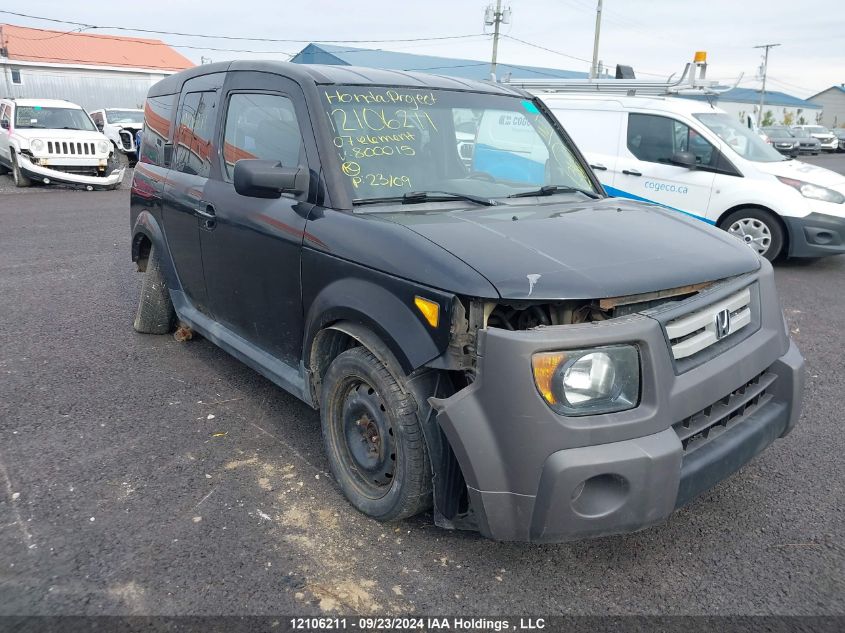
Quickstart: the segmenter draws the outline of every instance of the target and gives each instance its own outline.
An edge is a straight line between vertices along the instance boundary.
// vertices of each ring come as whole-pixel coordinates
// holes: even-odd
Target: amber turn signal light
[[[439,323],[439,303],[415,295],[414,304],[423,316],[426,321],[431,327],[436,328]]]

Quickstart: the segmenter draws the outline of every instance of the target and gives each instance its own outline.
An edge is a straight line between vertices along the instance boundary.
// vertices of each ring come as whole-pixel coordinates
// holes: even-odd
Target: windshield
[[[812,134],[829,134],[830,132],[828,129],[822,126],[808,126],[802,129],[806,132]]]
[[[729,147],[741,157],[754,162],[778,162],[789,159],[781,154],[770,145],[763,141],[759,136],[726,113],[708,113],[693,115],[725,142]]]
[[[334,140],[351,196],[355,201],[392,198],[411,192],[444,192],[495,199],[538,190],[543,186],[556,185],[564,193],[567,187],[596,192],[587,173],[546,118],[531,101],[516,97],[456,91],[382,87],[328,86],[321,89],[321,99],[334,134]]]
[[[787,137],[792,136],[788,128],[782,127],[765,127],[761,128],[763,132],[770,136],[774,135],[775,136]]]
[[[120,110],[110,109],[105,111],[109,123],[116,124],[143,124],[143,111],[139,110]]]
[[[17,105],[15,115],[15,128],[24,128],[67,129],[75,130],[96,131],[95,127],[85,112],[79,108],[67,108]]]

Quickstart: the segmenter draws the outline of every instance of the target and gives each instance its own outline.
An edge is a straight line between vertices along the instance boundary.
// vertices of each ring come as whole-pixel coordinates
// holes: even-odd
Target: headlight
[[[110,150],[109,146],[111,144],[107,141],[99,141],[97,145],[98,152],[101,153],[106,153]]]
[[[640,366],[637,348],[629,344],[588,349],[537,353],[532,356],[532,367],[535,384],[542,397],[553,410],[564,415],[577,416],[601,414],[621,411],[637,407],[640,395]]]
[[[40,152],[44,150],[44,141],[40,139],[34,139],[30,141],[30,149],[34,152]]]
[[[845,203],[845,195],[833,190],[824,187],[785,177],[777,176],[779,181],[796,189],[805,197],[832,203]]]

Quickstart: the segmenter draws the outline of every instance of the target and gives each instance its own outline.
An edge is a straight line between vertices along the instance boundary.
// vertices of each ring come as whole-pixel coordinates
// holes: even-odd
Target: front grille
[[[95,155],[95,144],[91,142],[55,141],[47,141],[47,153],[53,155],[80,155],[84,156],[89,155]]]
[[[672,351],[674,359],[678,360],[690,357],[706,349],[718,341],[730,336],[751,323],[751,288],[745,288],[722,300],[714,303],[696,311],[677,318],[667,323],[665,327]],[[718,331],[718,315],[726,309],[730,315],[728,331]]]
[[[727,431],[747,420],[749,416],[772,399],[770,389],[777,377],[775,373],[763,372],[708,407],[674,424],[673,428],[681,441],[685,455],[705,445]]]

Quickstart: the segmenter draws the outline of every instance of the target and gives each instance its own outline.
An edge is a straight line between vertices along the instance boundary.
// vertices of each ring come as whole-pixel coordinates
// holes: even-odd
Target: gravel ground
[[[500,544],[472,534],[442,531],[426,515],[395,525],[380,525],[351,510],[326,472],[317,414],[203,339],[178,344],[171,338],[136,335],[131,325],[141,279],[129,262],[127,190],[89,193],[38,187],[20,193],[2,176],[0,190],[0,614],[177,614],[366,613],[537,614],[845,614],[845,518],[843,510],[843,411],[845,407],[845,257],[781,264],[775,271],[790,330],[807,358],[809,377],[803,417],[797,429],[737,474],[671,517],[668,523],[633,535],[559,545]],[[824,155],[812,161],[842,169],[845,158]]]

